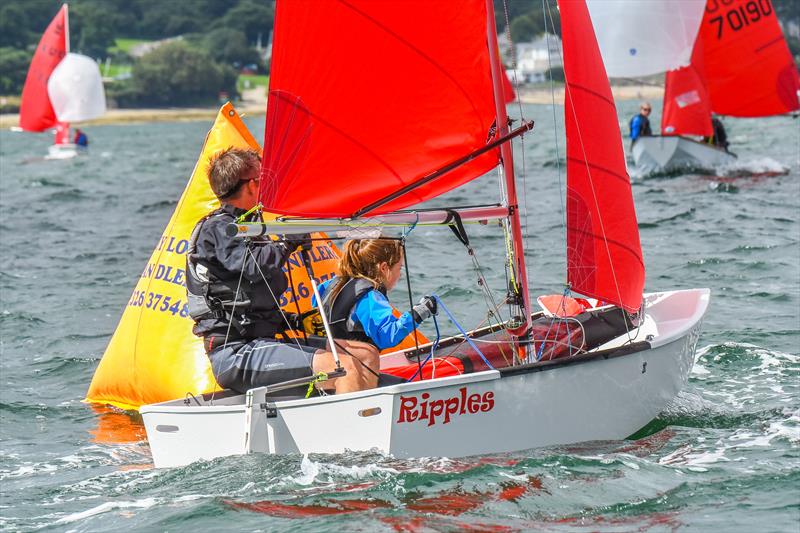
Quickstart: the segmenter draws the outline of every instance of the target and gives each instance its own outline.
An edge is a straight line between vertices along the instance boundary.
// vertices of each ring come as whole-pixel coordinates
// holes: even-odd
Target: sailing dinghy
[[[230,233],[253,239],[265,234],[443,224],[452,228],[472,256],[467,228],[470,222],[500,221],[506,241],[508,278],[507,317],[485,327],[382,356],[381,371],[395,377],[374,390],[307,398],[294,382],[255,389],[239,394],[228,390],[142,406],[141,411],[156,468],[178,466],[202,459],[257,452],[276,454],[376,450],[399,457],[444,456],[453,457],[502,452],[563,443],[628,437],[653,419],[686,385],[709,296],[707,288],[643,294],[645,276],[634,206],[613,100],[584,0],[560,1],[566,82],[567,183],[567,279],[571,291],[596,300],[556,299],[548,313],[531,310],[514,171],[511,139],[532,130],[528,121],[512,130],[506,114],[492,0],[449,2],[277,2],[272,70],[267,111],[260,197],[265,210],[283,215],[271,222],[233,225]],[[504,195],[498,204],[447,209],[407,209],[497,168]],[[496,305],[492,317],[505,314]],[[388,80],[376,91],[375,80]]]
[[[645,173],[693,170],[712,171],[736,161],[737,155],[713,144],[712,113],[736,117],[763,117],[790,113],[800,109],[798,98],[800,79],[770,0],[753,1],[749,0],[674,2],[667,0],[644,2],[633,0],[590,0],[589,6],[609,76],[634,77],[666,72],[664,103],[661,125],[662,136],[640,137],[632,145],[632,154],[637,168]],[[660,49],[662,57],[653,58],[650,49]],[[703,137],[711,142],[697,141]]]
[[[49,147],[46,159],[68,159],[86,152],[86,148],[72,143],[70,136],[70,123],[93,119],[103,115],[106,110],[105,95],[99,68],[95,61],[86,56],[69,52],[69,36],[68,7],[65,3],[48,26],[37,47],[27,74],[20,105],[19,127],[24,131],[35,132],[54,130],[54,144]]]

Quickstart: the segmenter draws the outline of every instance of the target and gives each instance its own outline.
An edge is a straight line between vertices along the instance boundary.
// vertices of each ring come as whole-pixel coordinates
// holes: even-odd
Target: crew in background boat
[[[729,144],[727,140],[727,135],[723,124],[717,116],[713,116],[711,120],[712,124],[713,135],[710,137],[705,137],[704,141],[710,144],[712,144],[723,149],[727,152]]]
[[[338,266],[339,275],[319,286],[320,297],[334,337],[371,343],[381,350],[396,346],[415,329],[415,325],[437,313],[437,303],[431,296],[424,296],[412,310],[395,317],[386,293],[395,287],[401,275],[403,260],[402,243],[392,239],[365,239],[346,241]]]
[[[76,128],[74,137],[73,141],[75,145],[82,147],[87,148],[89,143],[88,138],[85,132],[80,129]]]
[[[642,102],[640,105],[640,112],[631,119],[629,124],[631,143],[635,142],[640,136],[652,136],[652,132],[649,120],[649,116],[652,109],[649,102]]]
[[[308,235],[292,235],[279,242],[267,240],[255,242],[226,235],[226,227],[243,215],[257,203],[260,171],[260,157],[256,151],[230,148],[223,151],[211,161],[209,168],[210,187],[223,205],[199,221],[192,234],[187,255],[187,288],[190,316],[196,321],[192,332],[202,337],[217,382],[223,387],[242,392],[258,387],[313,375],[319,372],[332,372],[336,366],[331,352],[300,345],[279,342],[275,337],[290,327],[288,318],[279,307],[278,299],[288,286],[284,267],[290,254],[310,241]],[[326,388],[332,387],[340,393],[377,387],[379,363],[377,350],[369,344],[339,340],[339,352],[346,375],[325,383]],[[255,221],[260,215],[247,216],[247,221]]]

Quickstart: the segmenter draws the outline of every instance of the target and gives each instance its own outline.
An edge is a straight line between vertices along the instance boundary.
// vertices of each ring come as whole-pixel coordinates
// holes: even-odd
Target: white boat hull
[[[54,144],[48,147],[48,155],[44,157],[47,159],[68,159],[73,158],[79,155],[84,155],[88,152],[86,147],[77,145],[72,143],[68,143],[64,144]]]
[[[648,136],[639,138],[633,143],[632,150],[633,157],[637,169],[646,174],[684,170],[703,170],[712,171],[722,165],[729,164],[738,159],[736,155],[715,146],[688,138],[679,136]]]
[[[278,454],[297,453],[339,453],[349,450],[376,450],[399,457],[445,456],[454,457],[521,450],[536,447],[593,440],[624,439],[639,430],[663,410],[687,382],[703,317],[710,297],[707,288],[646,295],[647,314],[632,344],[625,334],[598,348],[598,355],[589,354],[534,364],[396,385],[349,394],[281,401],[265,398],[263,388],[219,399],[178,400],[141,407],[155,467],[181,466],[197,460],[257,452]],[[384,366],[395,364],[390,355]]]

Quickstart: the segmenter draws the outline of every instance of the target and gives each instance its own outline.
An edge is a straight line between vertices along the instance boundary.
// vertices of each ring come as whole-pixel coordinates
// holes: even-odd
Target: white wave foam
[[[731,163],[719,166],[715,169],[715,173],[721,177],[752,176],[770,176],[788,174],[790,167],[768,157],[761,157],[759,158],[740,158]]]
[[[118,509],[137,508],[142,509],[150,508],[159,502],[154,498],[143,498],[145,499],[134,501],[125,501],[105,502],[88,510],[68,515],[57,520],[54,524],[65,524],[78,521],[100,514]]]
[[[302,475],[293,479],[295,483],[306,486],[311,485],[319,474],[320,472],[319,464],[309,459],[308,455],[304,455],[301,464],[301,469]]]

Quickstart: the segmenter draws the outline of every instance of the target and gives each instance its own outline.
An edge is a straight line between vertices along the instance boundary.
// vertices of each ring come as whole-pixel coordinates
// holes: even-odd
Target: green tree
[[[9,47],[0,47],[0,94],[9,95],[21,94],[27,74],[27,72],[32,56],[30,52]]]
[[[242,31],[230,28],[219,28],[210,32],[204,37],[202,42],[203,46],[214,59],[225,64],[232,64],[236,63],[242,65],[259,62],[259,56],[256,50],[248,45],[246,37]]]
[[[236,72],[228,66],[218,64],[204,51],[197,50],[180,41],[176,41],[162,45],[139,60],[134,66],[132,73],[132,85],[140,103],[154,105],[186,105],[207,103],[216,100],[220,92],[225,91],[232,97],[236,95]]]
[[[31,39],[27,28],[29,23],[26,11],[20,5],[8,4],[0,8],[0,46],[8,47],[25,48]],[[44,31],[44,26],[41,31]]]
[[[244,33],[248,43],[255,43],[260,32],[262,36],[262,42],[266,44],[269,34],[273,27],[274,19],[274,13],[271,7],[262,3],[258,3],[248,0],[243,0],[237,5],[228,10],[215,26],[229,28],[238,30]]]
[[[71,50],[95,58],[105,58],[107,54],[107,49],[114,45],[114,35],[113,24],[108,22],[115,19],[115,13],[109,7],[101,3],[86,2],[71,6],[69,18],[71,46]]]

